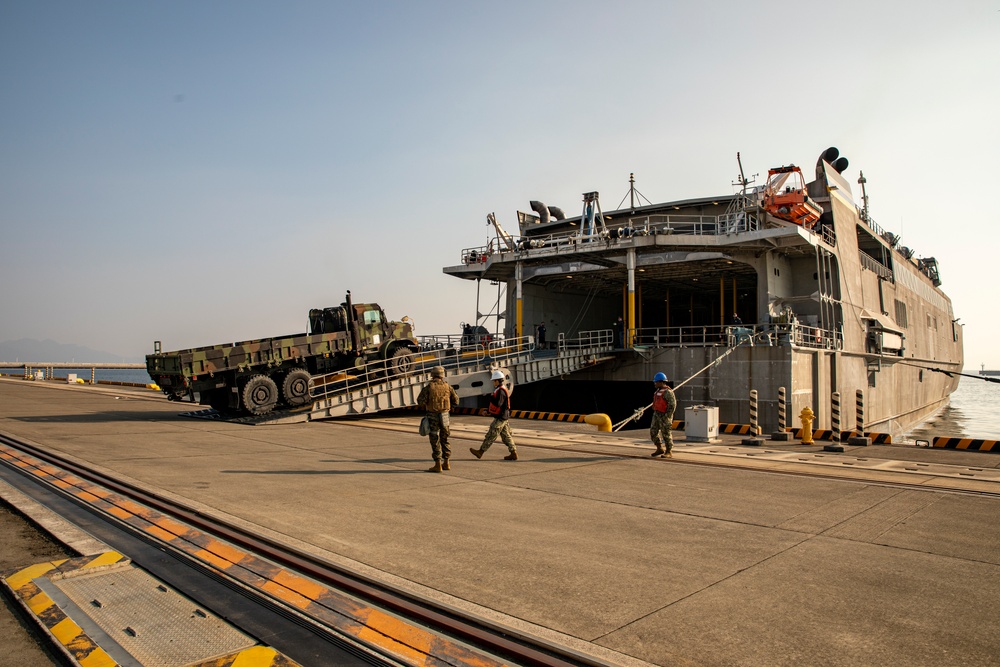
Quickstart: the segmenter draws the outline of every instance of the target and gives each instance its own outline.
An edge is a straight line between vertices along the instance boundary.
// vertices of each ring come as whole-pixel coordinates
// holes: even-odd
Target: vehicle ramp
[[[560,336],[551,350],[537,350],[532,337],[528,337],[462,348],[451,347],[427,350],[411,355],[406,374],[389,377],[385,369],[369,366],[364,374],[353,375],[343,372],[314,377],[311,386],[312,408],[308,415],[309,421],[377,413],[383,411],[416,406],[420,390],[431,380],[430,371],[436,366],[444,367],[446,381],[453,386],[460,398],[482,396],[492,391],[491,375],[496,369],[504,373],[506,386],[512,391],[518,385],[566,375],[612,358],[613,334],[610,330],[581,332],[578,337],[570,339]]]

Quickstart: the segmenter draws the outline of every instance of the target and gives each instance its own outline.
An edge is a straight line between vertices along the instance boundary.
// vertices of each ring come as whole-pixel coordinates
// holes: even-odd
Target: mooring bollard
[[[864,392],[860,389],[856,391],[856,414],[857,430],[862,438],[865,436],[864,415]]]
[[[759,446],[763,444],[763,441],[757,437],[760,433],[758,422],[758,392],[755,390],[750,390],[750,437],[743,440],[742,445]]]
[[[865,435],[864,404],[864,392],[860,389],[856,391],[856,419],[857,423],[856,428],[859,433],[858,437],[853,437],[849,438],[848,443],[853,446],[867,446],[871,445],[871,439]]]
[[[771,434],[771,440],[776,441],[787,441],[791,438],[787,430],[787,396],[785,387],[778,387],[777,411],[778,421],[778,428],[776,432]]]
[[[840,392],[833,392],[831,395],[831,421],[832,439],[836,442],[841,442],[840,397]]]

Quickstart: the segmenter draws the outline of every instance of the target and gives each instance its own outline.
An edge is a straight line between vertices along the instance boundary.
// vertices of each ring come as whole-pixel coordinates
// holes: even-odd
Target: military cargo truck
[[[378,304],[353,304],[348,290],[345,302],[337,307],[309,310],[309,333],[297,334],[162,353],[157,340],[154,353],[146,356],[147,371],[152,379],[171,400],[185,400],[204,404],[226,413],[266,414],[278,406],[297,407],[309,403],[309,385],[311,376],[341,371],[362,372],[373,362],[387,376],[404,375],[410,371],[411,354],[419,350],[410,322],[389,322]]]

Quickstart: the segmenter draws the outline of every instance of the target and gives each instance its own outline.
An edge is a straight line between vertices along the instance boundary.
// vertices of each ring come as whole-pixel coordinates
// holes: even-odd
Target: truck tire
[[[404,377],[410,375],[413,363],[412,353],[408,348],[400,347],[393,352],[387,362],[388,375],[391,377]]]
[[[278,397],[278,387],[272,379],[263,375],[253,375],[246,383],[241,394],[242,403],[245,409],[253,415],[262,415],[271,411],[277,403]]]
[[[306,404],[309,399],[309,389],[310,375],[305,369],[292,369],[285,377],[282,383],[282,395],[285,403],[291,407],[297,407]]]

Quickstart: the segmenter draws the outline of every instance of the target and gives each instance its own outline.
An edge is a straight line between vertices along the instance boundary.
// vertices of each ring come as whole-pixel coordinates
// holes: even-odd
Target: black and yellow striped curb
[[[822,440],[840,442],[844,442],[851,437],[861,437],[860,432],[854,431],[841,431],[839,437],[835,437],[836,432],[832,430],[813,430],[813,440]],[[864,436],[871,438],[873,444],[892,444],[891,434],[883,433],[867,432]],[[799,428],[797,429],[787,429],[795,439],[802,439],[803,429]]]
[[[745,435],[759,435],[750,424],[739,424],[719,423],[719,433]]]
[[[502,664],[492,657],[451,641],[416,625],[365,604],[325,585],[289,571],[273,563],[158,512],[148,507],[4,445],[0,445],[0,459],[45,482],[55,486],[102,512],[188,555],[242,583],[266,594],[364,643],[374,646],[408,664],[434,666],[445,664],[479,667],[498,667]],[[241,667],[241,663],[233,662],[234,667]]]
[[[1000,453],[1000,441],[994,440],[962,438],[934,437],[932,444],[934,448],[942,448],[960,450]]]
[[[4,575],[3,580],[18,601],[36,617],[38,621],[73,660],[83,667],[115,667],[118,663],[113,659],[69,617],[63,611],[33,580],[43,577],[51,579],[60,578],[72,573],[96,571],[115,565],[128,565],[128,559],[115,551],[78,558],[56,560],[33,565]]]
[[[525,419],[551,421],[581,423],[585,423],[586,415],[578,414],[560,413],[536,411],[511,410],[511,417],[521,419]]]

